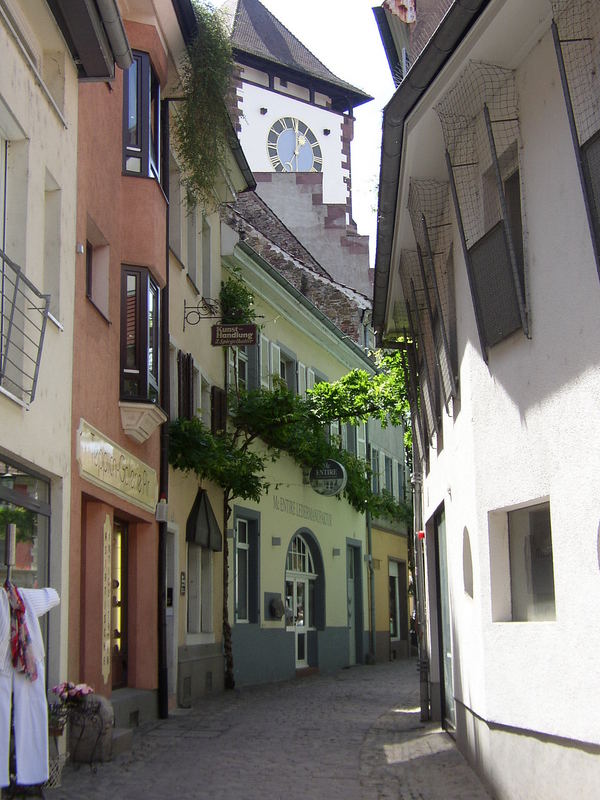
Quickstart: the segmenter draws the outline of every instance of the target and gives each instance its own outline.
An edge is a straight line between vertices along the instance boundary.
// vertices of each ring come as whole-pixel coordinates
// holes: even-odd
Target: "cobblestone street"
[[[45,791],[48,800],[125,800],[169,798],[188,800],[195,798],[260,800],[322,798],[329,800],[358,800],[362,798],[394,798],[404,800],[490,800],[450,738],[435,725],[419,722],[416,660],[370,666],[359,666],[326,676],[318,675],[288,682],[239,690],[210,698],[190,711],[177,710],[167,719],[136,729],[132,751],[107,764],[99,764],[95,774],[86,766],[65,768],[62,787]]]

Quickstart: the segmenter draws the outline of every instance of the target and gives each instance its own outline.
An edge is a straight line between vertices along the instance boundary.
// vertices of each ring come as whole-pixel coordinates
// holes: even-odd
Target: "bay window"
[[[121,369],[120,392],[122,400],[148,401],[158,403],[159,397],[159,288],[145,268],[128,266],[123,268],[121,290]]]
[[[160,179],[160,84],[147,53],[134,52],[132,64],[124,74],[123,109],[123,171],[128,174]]]

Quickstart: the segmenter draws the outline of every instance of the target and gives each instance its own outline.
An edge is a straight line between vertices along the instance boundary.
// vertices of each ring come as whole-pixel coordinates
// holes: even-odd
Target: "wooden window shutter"
[[[211,429],[212,433],[217,433],[226,430],[227,406],[227,394],[225,390],[216,386],[211,386]]]

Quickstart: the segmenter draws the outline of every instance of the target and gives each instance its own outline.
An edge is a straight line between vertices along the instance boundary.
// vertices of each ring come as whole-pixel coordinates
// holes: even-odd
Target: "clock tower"
[[[353,108],[373,98],[337,77],[320,61],[258,0],[227,0],[221,7],[230,30],[236,67],[235,92],[231,112],[242,147],[257,182],[257,192],[285,224],[337,282],[350,286],[370,297],[372,292],[369,270],[368,237],[359,235],[352,214],[351,167],[350,145],[353,137]]]

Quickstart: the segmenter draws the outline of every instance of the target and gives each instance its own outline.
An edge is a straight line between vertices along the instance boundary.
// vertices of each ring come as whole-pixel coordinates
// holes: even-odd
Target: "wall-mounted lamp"
[[[260,114],[262,115],[266,115],[268,110],[266,107],[261,107],[260,110]]]

